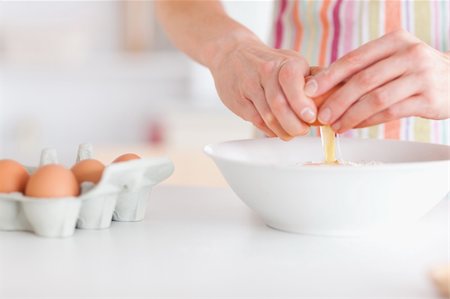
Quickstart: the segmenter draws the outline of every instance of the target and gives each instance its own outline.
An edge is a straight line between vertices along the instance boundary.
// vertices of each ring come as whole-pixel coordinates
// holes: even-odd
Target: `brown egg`
[[[24,192],[27,182],[29,178],[29,175],[27,171],[22,165],[15,161],[11,160],[0,160],[0,193]]]
[[[321,106],[328,98],[328,97],[338,90],[343,84],[341,83],[334,87],[330,90],[324,94],[320,96],[313,98],[313,100],[318,108],[319,110]],[[311,126],[321,126],[322,124],[317,120],[313,123],[312,122]]]
[[[324,94],[320,96],[313,98],[313,100],[315,103],[319,110],[321,106],[328,98],[330,96],[335,92],[341,87],[345,84],[344,83],[340,83]],[[314,75],[318,74],[322,69],[323,68],[316,67],[312,67],[311,70],[311,75],[306,77],[305,79],[306,81]],[[317,119],[315,122],[310,125],[312,126],[320,126],[322,125]]]
[[[127,153],[127,154],[122,155],[117,158],[112,162],[115,163],[124,162],[127,161],[132,160],[141,159],[141,157],[135,154],[131,153]]]
[[[72,197],[80,195],[80,187],[73,172],[60,165],[54,164],[50,164],[41,167],[33,174],[30,177],[26,186],[25,195],[38,198],[51,198]]]
[[[79,184],[86,182],[91,182],[96,184],[100,181],[105,167],[104,164],[97,160],[93,159],[87,159],[79,162],[75,165],[71,169],[75,176]]]

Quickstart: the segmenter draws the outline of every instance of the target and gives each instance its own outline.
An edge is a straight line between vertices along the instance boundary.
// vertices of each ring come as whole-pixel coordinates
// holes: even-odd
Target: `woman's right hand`
[[[306,60],[299,53],[289,50],[279,50],[268,47],[256,39],[250,39],[246,41],[237,43],[234,47],[216,55],[213,65],[209,67],[214,78],[218,94],[224,104],[232,111],[243,119],[251,122],[269,136],[277,136],[284,140],[288,140],[296,136],[308,134],[310,124],[316,120],[317,108],[313,101],[304,94],[305,76],[310,75],[310,69]]]

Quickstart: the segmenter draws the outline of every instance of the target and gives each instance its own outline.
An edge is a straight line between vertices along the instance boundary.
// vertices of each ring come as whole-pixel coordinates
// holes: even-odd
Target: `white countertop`
[[[298,235],[276,231],[267,227],[228,189],[218,189],[159,186],[154,189],[149,205],[146,220],[139,223],[114,223],[110,229],[101,231],[78,230],[73,237],[65,239],[43,239],[28,233],[0,232],[0,298],[21,297],[72,297],[146,297],[199,298],[229,297],[278,298],[288,297],[303,298],[439,298],[428,276],[429,270],[434,266],[449,263],[449,200],[444,200],[418,224],[394,235],[359,238],[333,238]]]

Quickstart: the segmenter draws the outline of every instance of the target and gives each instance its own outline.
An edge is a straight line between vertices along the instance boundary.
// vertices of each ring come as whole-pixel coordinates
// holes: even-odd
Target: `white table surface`
[[[21,297],[56,297],[108,297],[127,298],[131,297],[212,298],[222,297],[283,298],[287,297],[300,298],[439,298],[428,276],[431,267],[449,262],[449,201],[445,200],[416,225],[396,234],[358,238],[335,238],[298,235],[273,230],[267,227],[228,189],[216,189],[160,186],[155,188],[150,200],[146,220],[139,223],[114,223],[110,229],[99,231],[78,230],[73,237],[64,239],[44,239],[28,233],[0,232],[0,298]]]

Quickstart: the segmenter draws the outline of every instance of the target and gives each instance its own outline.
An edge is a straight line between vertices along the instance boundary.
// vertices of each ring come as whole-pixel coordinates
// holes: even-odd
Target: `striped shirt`
[[[377,39],[387,33],[400,28],[405,29],[436,49],[445,52],[449,51],[450,29],[450,0],[444,0],[308,0],[277,0],[276,5],[272,41],[274,47],[294,49],[302,54],[312,66],[327,66],[350,51],[371,40]],[[352,130],[342,135],[352,137],[397,139],[449,144],[449,120],[435,121],[414,117],[411,117],[367,128]],[[311,134],[317,135],[319,130],[312,130]]]

